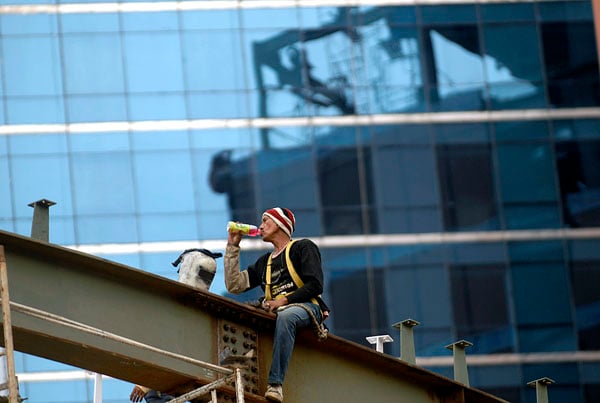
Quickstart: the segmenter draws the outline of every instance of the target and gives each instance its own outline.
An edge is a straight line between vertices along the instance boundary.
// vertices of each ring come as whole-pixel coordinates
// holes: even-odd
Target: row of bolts
[[[400,330],[400,359],[411,364],[416,365],[416,358],[413,332],[413,328],[421,323],[413,319],[407,319],[392,326]],[[465,340],[461,340],[444,347],[453,351],[454,380],[463,384],[469,387],[469,380],[467,368],[465,349],[474,345],[470,342]],[[544,377],[527,383],[527,386],[536,388],[536,399],[537,403],[548,403],[548,395],[547,386],[555,383],[551,378]],[[392,337],[386,334],[366,337],[366,339],[371,345],[375,345],[376,351],[383,353],[383,344],[394,341]]]
[[[40,240],[48,242],[49,238],[49,207],[56,203],[45,199],[41,199],[28,205],[34,208],[34,215],[32,225],[31,237]],[[413,333],[413,328],[421,323],[410,318],[392,325],[399,330],[401,339],[400,348],[401,352],[400,359],[411,364],[416,365],[416,358]],[[465,349],[473,345],[470,341],[461,340],[446,346],[446,348],[453,351],[454,380],[463,384],[469,387],[469,380],[467,368]],[[545,377],[527,383],[528,386],[536,388],[536,397],[537,403],[548,403],[548,397],[547,386],[555,383],[552,379]],[[366,337],[366,340],[371,344],[376,346],[376,351],[383,353],[383,344],[394,341],[390,335],[377,335]]]

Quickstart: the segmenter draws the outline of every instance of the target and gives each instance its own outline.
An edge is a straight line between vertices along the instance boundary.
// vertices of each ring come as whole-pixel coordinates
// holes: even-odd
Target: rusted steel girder
[[[214,369],[197,366],[194,360],[218,365],[220,353],[227,347],[238,355],[254,350],[255,354],[245,371],[246,402],[263,402],[272,342],[274,315],[211,293],[199,291],[183,284],[123,265],[65,248],[0,230],[0,243],[5,249],[9,280],[14,344],[16,350],[175,394],[180,394],[213,381],[221,375]],[[503,400],[393,357],[332,335],[320,343],[310,329],[300,333],[286,379],[285,390],[286,403],[326,402],[363,403],[367,401],[474,403],[499,402]],[[33,315],[25,307],[30,307],[33,312],[44,311],[51,318],[63,318],[62,322]],[[233,392],[233,388],[225,387],[220,392]]]

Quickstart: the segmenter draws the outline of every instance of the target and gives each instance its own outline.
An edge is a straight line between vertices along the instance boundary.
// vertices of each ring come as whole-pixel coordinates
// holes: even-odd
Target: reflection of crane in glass
[[[388,7],[375,7],[367,10],[339,7],[331,20],[318,28],[303,30],[287,30],[267,39],[253,42],[254,71],[259,91],[259,115],[267,118],[271,112],[269,106],[277,90],[282,90],[313,106],[325,108],[335,108],[342,114],[355,114],[362,110],[370,110],[368,103],[375,102],[383,108],[398,109],[399,105],[415,104],[415,92],[419,93],[421,70],[417,47],[417,35],[414,28],[400,27],[394,24],[394,17],[402,10]],[[402,76],[410,76],[409,82],[403,83],[406,90],[398,91],[398,86],[393,89],[382,80],[386,79],[385,69],[398,69],[400,64],[406,70]],[[386,54],[384,66],[372,62],[374,69],[370,74],[365,67],[365,59],[373,60],[373,52],[364,50],[365,45],[380,49]],[[261,134],[263,147],[270,147],[269,129],[263,128]],[[277,83],[269,85],[265,67],[273,73]],[[376,80],[370,91],[365,83]],[[324,69],[322,63],[326,59],[330,67]],[[323,70],[329,70],[329,76],[323,77]],[[386,39],[382,34],[385,30],[388,34]],[[310,60],[320,64],[315,67]]]
[[[345,114],[354,114],[354,107],[349,103],[341,89],[329,87],[311,74],[312,66],[308,60],[306,51],[295,46],[287,48],[287,55],[291,64],[290,69],[280,64],[270,64],[269,66],[274,68],[279,78],[281,83],[287,86],[291,86],[290,90],[307,101],[316,105],[325,107],[334,106],[338,108]]]
[[[261,69],[265,65],[275,72],[280,88],[284,88],[308,103],[323,107],[334,107],[344,114],[355,114],[353,102],[346,96],[344,88],[350,85],[348,77],[341,75],[335,76],[335,81],[327,82],[320,80],[315,76],[304,45],[311,41],[317,40],[338,32],[345,33],[353,41],[357,39],[355,31],[348,28],[344,22],[347,15],[353,9],[345,8],[340,8],[335,19],[330,23],[316,29],[305,30],[301,32],[294,30],[288,30],[264,41],[258,41],[253,44],[254,68],[260,94],[259,111],[261,117],[268,117],[267,102],[267,89],[265,85]],[[262,143],[264,147],[269,147],[268,129],[262,129]]]

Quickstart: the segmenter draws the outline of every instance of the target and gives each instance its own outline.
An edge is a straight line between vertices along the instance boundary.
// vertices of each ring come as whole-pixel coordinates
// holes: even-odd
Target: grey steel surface
[[[11,301],[45,311],[132,340],[174,353],[214,364],[218,364],[219,324],[225,321],[254,329],[256,333],[258,394],[246,394],[246,401],[265,401],[260,395],[264,393],[272,343],[274,315],[211,293],[199,291],[183,284],[117,263],[0,230],[0,244],[5,246]],[[503,400],[369,348],[331,335],[323,342],[319,342],[311,330],[304,330],[299,336],[284,387],[285,403],[390,401],[399,402],[499,402]],[[112,339],[89,333],[14,311],[12,317],[15,349],[24,352],[175,394],[183,393],[218,379],[216,373],[184,361]],[[226,387],[222,390],[233,392],[233,388]]]

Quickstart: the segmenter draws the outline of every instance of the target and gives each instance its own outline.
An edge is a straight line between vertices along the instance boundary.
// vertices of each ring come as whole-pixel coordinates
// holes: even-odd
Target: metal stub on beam
[[[46,199],[41,199],[39,200],[28,204],[28,206],[35,208],[37,206],[48,207],[52,206],[56,204],[57,203]]]
[[[410,327],[414,327],[420,324],[421,323],[417,321],[409,318],[397,323],[393,324],[393,327],[396,328],[400,329],[403,326]]]
[[[535,388],[538,384],[549,385],[553,384],[556,382],[555,381],[547,377],[543,377],[543,378],[538,379],[527,383],[527,386]]]
[[[548,377],[544,377],[527,383],[527,386],[532,387],[536,389],[536,403],[549,403],[548,392],[548,385],[554,384],[556,382]]]
[[[376,351],[382,353],[384,352],[383,344],[385,343],[392,342],[393,340],[394,339],[390,336],[386,334],[387,335],[382,335],[370,336],[366,337],[366,340],[371,344],[375,344],[376,346]]]
[[[409,318],[397,323],[393,325],[393,327],[399,329],[401,337],[400,342],[400,353],[401,351],[400,359],[404,361],[412,364],[416,364],[416,356],[414,343],[413,328],[421,323]]]
[[[454,343],[445,346],[445,348],[452,350],[456,347],[464,349],[468,347],[474,346],[472,345],[474,344],[470,342],[465,340],[461,340]]]
[[[46,199],[42,199],[31,203],[27,205],[34,208],[34,210],[31,231],[31,237],[38,240],[48,242],[49,240],[49,207],[55,205],[56,203],[52,201]]]
[[[253,329],[220,319],[218,329],[219,333],[218,341],[219,365],[230,368],[239,368],[243,379],[244,391],[248,393],[258,394],[259,390],[257,342],[258,337],[257,333]]]
[[[465,348],[473,346],[473,343],[465,340],[461,340],[454,343],[447,345],[446,348],[453,351],[454,379],[457,381],[469,386],[469,378],[466,360]]]

